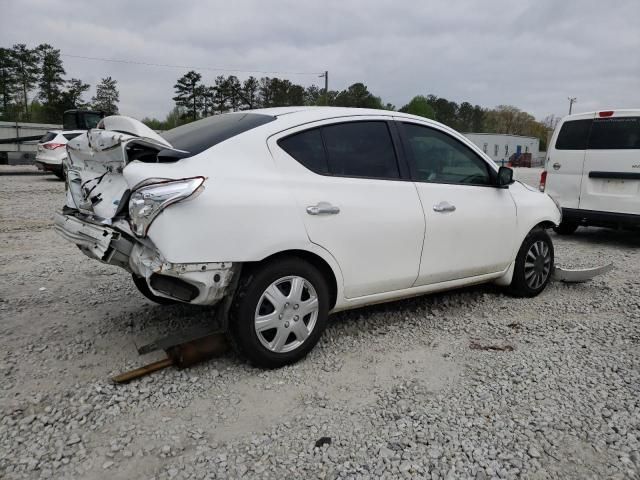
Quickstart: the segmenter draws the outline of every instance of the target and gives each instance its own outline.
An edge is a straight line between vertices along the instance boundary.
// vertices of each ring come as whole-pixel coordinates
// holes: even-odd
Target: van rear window
[[[611,117],[609,118],[598,118],[594,120],[589,139],[588,149],[640,149],[640,117]]]
[[[555,148],[558,150],[585,150],[587,147],[587,142],[593,119],[585,119],[583,120],[576,120],[566,121],[562,126],[557,138]]]

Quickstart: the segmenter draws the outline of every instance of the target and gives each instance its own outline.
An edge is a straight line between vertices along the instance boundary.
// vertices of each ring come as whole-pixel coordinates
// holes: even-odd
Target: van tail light
[[[61,148],[66,146],[65,144],[55,143],[46,143],[42,146],[46,149],[50,150],[54,150],[58,148]]]
[[[543,170],[541,174],[540,179],[539,189],[542,193],[543,192],[545,191],[547,175],[547,171],[545,170]]]
[[[599,113],[599,117],[609,117],[613,116],[614,112],[615,111],[600,111]]]

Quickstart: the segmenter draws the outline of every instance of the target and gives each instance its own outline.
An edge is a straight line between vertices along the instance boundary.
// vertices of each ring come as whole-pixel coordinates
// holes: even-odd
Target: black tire
[[[553,228],[556,233],[560,235],[570,235],[574,233],[577,229],[579,225],[578,224],[574,222],[562,221],[559,226]]]
[[[317,343],[326,327],[329,308],[329,290],[325,279],[318,269],[301,258],[293,257],[271,261],[243,274],[233,300],[230,313],[229,332],[231,343],[238,352],[256,366],[264,368],[278,368],[302,359]],[[302,289],[308,296],[306,301],[304,292],[300,297],[303,302],[317,298],[317,313],[304,314],[302,319],[293,320],[295,312],[293,308],[298,309],[300,305],[296,303],[293,292],[293,283],[290,283],[290,291],[286,293],[287,277],[298,277],[304,281]],[[280,312],[279,318],[271,320],[279,325],[265,330],[259,334],[255,326],[257,310],[270,305],[272,310],[267,309],[266,316]],[[262,296],[269,287],[280,281],[280,292],[284,300],[292,299],[279,309]],[[283,348],[293,348],[289,351],[279,352],[267,348],[262,342],[277,344],[276,338],[279,334],[284,336]],[[298,339],[293,326],[303,323],[307,330],[314,317],[315,321],[307,337],[303,340]],[[271,342],[268,336],[274,333]],[[306,307],[302,304],[300,312]],[[293,347],[300,340],[300,345]]]
[[[179,302],[174,300],[162,297],[157,296],[152,293],[148,286],[145,278],[132,274],[132,278],[135,285],[140,292],[148,299],[152,301],[161,305],[169,305],[174,304]]]
[[[542,292],[550,280],[554,264],[554,250],[552,241],[548,234],[545,230],[538,228],[531,230],[524,240],[518,252],[515,263],[512,281],[509,290],[512,295],[519,297],[532,297],[536,296]],[[542,253],[536,256],[536,249]]]
[[[53,171],[54,175],[59,179],[63,181],[65,181],[65,174],[63,169],[61,168],[62,169],[57,169]]]

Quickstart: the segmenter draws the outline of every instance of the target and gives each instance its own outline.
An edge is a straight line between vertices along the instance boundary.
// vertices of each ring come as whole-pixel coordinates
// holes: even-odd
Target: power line
[[[230,68],[223,68],[199,66],[176,65],[168,64],[159,64],[155,63],[130,60],[106,58],[85,56],[68,54],[61,54],[61,56],[79,59],[117,63],[129,64],[147,66],[166,68],[175,68],[195,70],[215,71],[220,72],[252,73],[265,74],[298,75],[317,75],[324,72],[297,72],[275,71],[249,70],[245,70]]]

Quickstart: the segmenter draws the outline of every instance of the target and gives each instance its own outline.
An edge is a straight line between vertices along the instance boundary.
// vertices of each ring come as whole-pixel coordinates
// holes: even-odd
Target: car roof
[[[87,131],[85,130],[49,130],[48,133],[62,134],[77,133],[84,133]]]
[[[640,109],[607,109],[606,108],[595,111],[576,113],[568,115],[563,118],[563,122],[569,120],[588,119],[593,118],[597,116],[602,112],[613,112],[612,116],[636,116],[640,115]]]
[[[433,120],[427,118],[391,110],[361,108],[345,107],[313,106],[292,106],[290,107],[279,107],[248,110],[234,113],[253,113],[273,116],[277,118],[277,122],[265,124],[262,128],[277,130],[281,130],[311,122],[348,117],[361,116],[383,116],[405,118],[409,120],[415,120],[449,130],[450,128]]]

